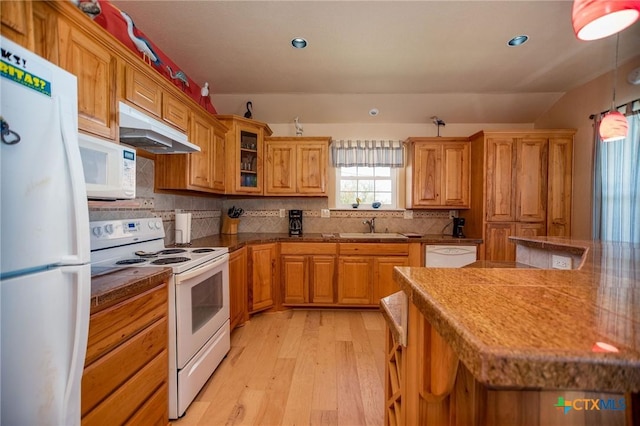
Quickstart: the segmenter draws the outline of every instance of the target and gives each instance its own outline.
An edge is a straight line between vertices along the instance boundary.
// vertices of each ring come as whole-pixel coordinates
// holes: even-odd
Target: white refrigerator
[[[1,392],[0,425],[80,425],[80,386],[87,343],[91,285],[88,206],[78,141],[76,77],[0,36],[0,114],[1,120],[0,163],[0,241],[0,367]]]

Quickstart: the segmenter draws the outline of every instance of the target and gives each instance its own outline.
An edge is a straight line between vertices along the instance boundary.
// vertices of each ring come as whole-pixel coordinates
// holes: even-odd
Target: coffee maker
[[[465,218],[453,218],[453,231],[452,236],[456,238],[465,238],[465,236],[463,233],[463,228],[465,224]]]
[[[289,236],[298,236],[302,235],[302,210],[289,210]]]

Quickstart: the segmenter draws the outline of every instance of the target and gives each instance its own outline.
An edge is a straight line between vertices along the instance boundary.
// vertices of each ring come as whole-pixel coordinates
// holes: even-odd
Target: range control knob
[[[160,221],[156,221],[155,223],[155,227],[156,229],[160,229],[162,226],[162,222]]]
[[[100,237],[102,234],[102,228],[98,226],[99,227],[94,227],[92,228],[92,232],[96,237]]]
[[[154,223],[153,221],[149,221],[148,224],[149,229],[151,229],[151,231],[154,227]]]
[[[104,229],[105,233],[110,235],[113,234],[114,230],[114,228],[112,224],[108,224],[104,226]]]

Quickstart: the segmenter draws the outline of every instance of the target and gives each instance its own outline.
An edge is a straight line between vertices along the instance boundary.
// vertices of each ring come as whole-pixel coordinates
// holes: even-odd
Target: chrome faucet
[[[375,217],[374,217],[369,220],[367,220],[363,221],[363,224],[367,224],[369,227],[369,232],[371,233],[375,233]]]

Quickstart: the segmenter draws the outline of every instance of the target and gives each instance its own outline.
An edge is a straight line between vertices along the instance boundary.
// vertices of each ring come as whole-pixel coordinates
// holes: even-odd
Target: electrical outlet
[[[572,269],[572,260],[570,257],[557,255],[552,255],[552,269],[559,269],[568,270]]]
[[[285,216],[286,210],[284,209],[279,209],[279,216],[280,218],[284,218]]]
[[[404,210],[404,219],[413,219],[413,211],[411,210]]]
[[[452,219],[458,217],[458,211],[456,210],[449,210],[449,219]]]
[[[321,209],[321,218],[330,218],[330,210],[328,209]]]

